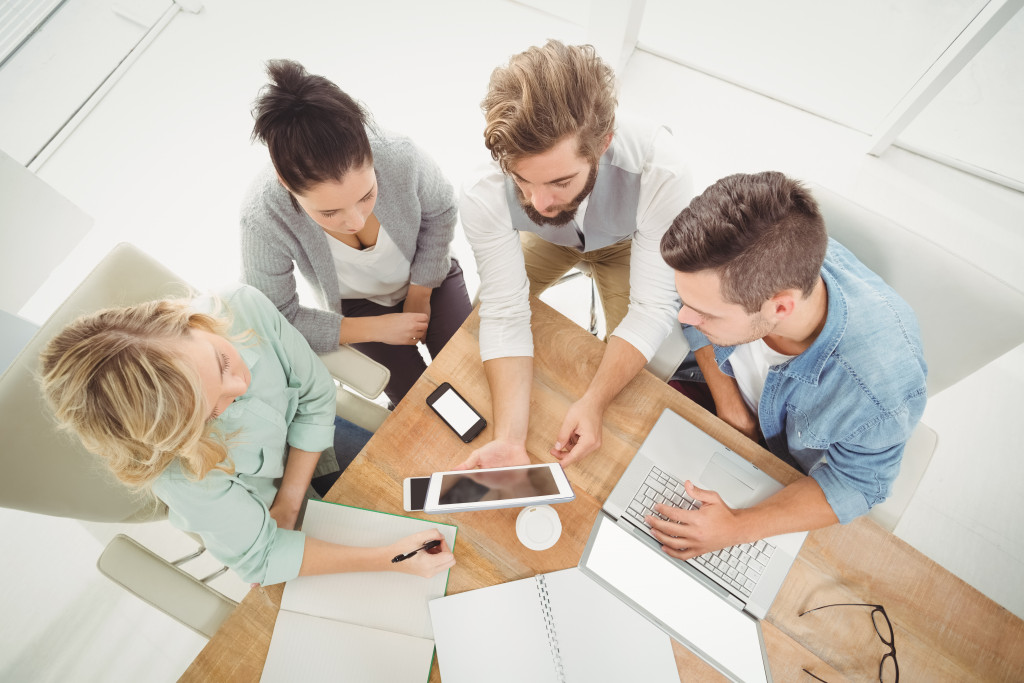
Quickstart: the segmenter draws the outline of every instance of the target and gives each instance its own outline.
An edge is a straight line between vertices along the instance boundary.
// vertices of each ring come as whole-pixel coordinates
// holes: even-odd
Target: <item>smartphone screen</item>
[[[530,467],[495,471],[448,473],[441,476],[439,481],[441,493],[437,504],[446,505],[476,502],[487,500],[496,501],[554,495],[560,492],[550,467]]]
[[[416,477],[408,479],[408,489],[409,493],[408,500],[409,504],[408,511],[422,511],[424,506],[430,479],[430,477]]]
[[[468,442],[478,434],[486,424],[482,417],[447,383],[443,383],[427,398],[427,403],[459,436],[463,441]]]

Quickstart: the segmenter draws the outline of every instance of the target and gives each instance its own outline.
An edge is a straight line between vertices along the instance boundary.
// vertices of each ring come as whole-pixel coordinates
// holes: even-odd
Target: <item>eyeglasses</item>
[[[894,633],[892,625],[882,605],[855,603],[837,603],[818,607],[802,612],[797,616],[801,617],[808,613],[829,607],[844,606],[864,606],[873,608],[871,615],[874,627],[881,641],[889,648],[889,652],[882,656],[879,666],[879,683],[899,683],[899,672],[894,641]],[[804,668],[804,671],[819,681],[824,681]],[[876,615],[881,615],[881,621]],[[890,663],[887,668],[887,659]]]

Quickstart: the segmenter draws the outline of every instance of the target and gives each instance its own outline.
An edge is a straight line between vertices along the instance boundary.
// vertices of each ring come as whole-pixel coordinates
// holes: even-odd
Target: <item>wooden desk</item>
[[[868,608],[832,608],[797,618],[801,610],[832,603],[883,603],[894,625],[898,658],[903,681],[1021,680],[1024,676],[1024,623],[871,521],[865,519],[811,533],[762,627],[775,681],[812,682],[804,668],[827,680],[877,680],[878,663],[885,650],[872,629]],[[460,526],[455,550],[458,563],[451,571],[448,595],[576,565],[601,504],[664,408],[673,409],[786,484],[801,475],[648,373],[640,374],[607,409],[603,448],[566,471],[578,496],[574,502],[557,506],[564,532],[554,547],[541,553],[525,549],[515,537],[514,524],[519,509],[508,509],[423,518],[451,522]],[[449,381],[492,423],[490,396],[479,357],[477,313],[473,314],[333,488],[326,499],[401,514],[403,478],[450,468],[492,437],[491,425],[471,446],[463,443],[425,407],[425,398],[440,382]],[[602,356],[604,344],[542,303],[533,302],[533,325],[536,347],[528,450],[536,460],[550,462],[548,451],[570,402],[582,395]],[[279,585],[250,593],[182,676],[182,681],[258,681],[265,660],[283,588]],[[677,663],[686,681],[722,680],[721,675],[673,641]],[[430,680],[440,681],[436,660]]]

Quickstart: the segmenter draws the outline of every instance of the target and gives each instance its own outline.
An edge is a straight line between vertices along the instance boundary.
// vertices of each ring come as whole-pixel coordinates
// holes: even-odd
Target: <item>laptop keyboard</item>
[[[754,543],[733,546],[692,558],[689,562],[744,597],[749,597],[777,546],[763,540]],[[627,518],[636,523],[641,530],[654,537],[643,518],[647,515],[666,519],[654,511],[654,505],[660,503],[686,510],[699,508],[701,503],[687,496],[683,483],[653,466],[646,481],[642,484],[625,514]]]

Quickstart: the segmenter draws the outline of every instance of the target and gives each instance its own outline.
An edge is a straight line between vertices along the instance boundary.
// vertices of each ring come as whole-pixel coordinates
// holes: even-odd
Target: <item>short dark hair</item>
[[[687,273],[712,270],[720,277],[723,298],[744,307],[751,314],[759,311],[765,302],[783,290],[797,288],[806,297],[812,292],[819,279],[828,241],[824,223],[816,202],[807,187],[779,172],[769,171],[755,174],[736,174],[721,179],[709,187],[679,214],[661,240],[661,253],[665,261],[677,271]]]
[[[266,65],[270,82],[260,90],[252,110],[255,122],[251,138],[267,145],[273,165],[289,190],[302,194],[320,182],[341,180],[348,172],[372,162],[372,153],[366,129],[370,122],[369,114],[355,100],[326,78],[308,73],[300,63],[288,60],[270,60]]]

